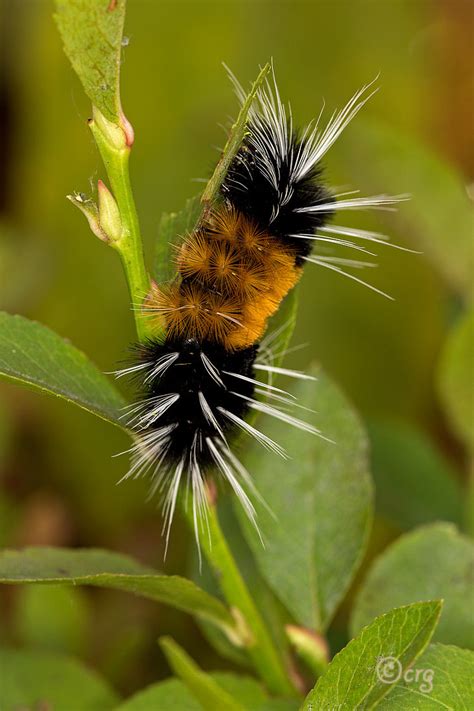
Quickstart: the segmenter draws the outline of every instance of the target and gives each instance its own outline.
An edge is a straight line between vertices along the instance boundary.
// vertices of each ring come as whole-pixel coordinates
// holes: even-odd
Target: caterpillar
[[[343,266],[360,267],[364,262],[314,254],[313,246],[341,246],[371,254],[360,242],[389,244],[385,235],[328,223],[338,211],[365,208],[388,209],[405,196],[354,197],[352,193],[337,194],[324,185],[321,159],[374,92],[373,83],[361,88],[342,110],[334,114],[324,129],[320,128],[321,118],[301,131],[294,130],[291,109],[283,104],[273,74],[256,96],[248,115],[247,133],[221,184],[219,204],[211,209],[195,230],[183,236],[175,255],[177,277],[166,285],[153,285],[145,307],[166,337],[135,346],[135,363],[116,374],[134,376],[143,397],[128,410],[128,424],[136,434],[130,469],[124,478],[151,473],[152,493],[159,491],[163,497],[164,530],[167,544],[179,492],[185,486],[192,492],[194,527],[198,540],[198,526],[206,517],[207,502],[204,478],[211,472],[218,472],[230,485],[257,529],[255,508],[249,494],[257,494],[250,475],[232,449],[232,441],[242,432],[257,440],[262,446],[282,457],[287,456],[282,444],[273,441],[245,418],[250,411],[262,412],[321,437],[320,431],[287,411],[295,403],[289,394],[270,383],[270,376],[276,373],[298,378],[310,377],[302,373],[273,366],[267,357],[272,336],[264,336],[269,318],[277,311],[282,300],[298,282],[308,261],[364,283],[356,276],[343,270]],[[231,74],[240,103],[245,101],[245,91]]]

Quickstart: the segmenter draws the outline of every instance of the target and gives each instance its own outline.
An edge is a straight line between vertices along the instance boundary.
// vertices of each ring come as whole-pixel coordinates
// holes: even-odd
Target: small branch
[[[121,225],[120,236],[108,235],[110,245],[119,252],[126,275],[135,318],[136,328],[139,339],[143,341],[155,331],[140,308],[150,290],[150,281],[145,265],[139,223],[130,181],[128,164],[131,149],[130,130],[126,131],[121,127],[110,122],[95,108],[89,124],[104,163],[120,217]]]
[[[201,198],[202,208],[201,216],[199,222],[203,220],[218,197],[220,189],[231,163],[241,146],[245,135],[250,109],[264,81],[271,70],[271,66],[268,62],[261,70],[250,91],[243,102],[237,119],[231,129],[229,137],[224,149],[221,157],[205,189]]]
[[[224,596],[241,628],[241,637],[245,640],[244,644],[248,654],[256,670],[271,692],[282,695],[296,696],[296,691],[289,679],[281,657],[277,650],[262,618],[241,575],[220,527],[215,504],[210,501],[208,515],[209,531],[199,531],[200,543],[211,566]]]

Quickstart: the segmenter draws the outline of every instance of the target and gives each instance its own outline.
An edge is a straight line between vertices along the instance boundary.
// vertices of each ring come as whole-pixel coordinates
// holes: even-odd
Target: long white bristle
[[[318,258],[313,256],[303,258],[307,261],[318,266],[321,266],[336,272],[354,281],[383,296],[388,299],[393,301],[395,299],[393,297],[374,286],[357,277],[354,275],[344,271],[337,266],[326,261],[323,261]]]
[[[322,226],[318,230],[331,234],[337,234],[364,240],[390,247],[414,254],[420,254],[419,251],[410,249],[391,242],[389,237],[380,233],[363,230],[344,226],[334,225]]]
[[[144,384],[158,377],[163,375],[166,371],[179,357],[179,352],[172,352],[174,353],[167,354],[161,357],[156,361],[152,370],[146,378],[145,377]]]
[[[238,416],[224,408],[219,406],[217,409],[226,417],[248,434],[256,439],[263,446],[269,450],[272,451],[285,459],[288,458],[284,449],[278,444]]]
[[[278,392],[282,394],[293,398],[294,396],[289,393],[288,392],[269,384],[237,373],[227,371],[223,371],[225,374],[259,386],[272,391]],[[255,364],[254,368],[258,367]]]
[[[400,202],[409,200],[410,196],[405,194],[394,196],[382,195],[363,197],[346,200],[341,200],[334,202],[330,202],[318,204],[296,209],[295,212],[303,213],[332,212],[332,211],[345,210],[374,209],[392,211],[396,208],[392,207]]]
[[[280,367],[264,365],[264,364],[257,363],[254,365],[254,369],[268,372],[283,375],[297,379],[307,380],[311,380],[313,381],[318,380],[313,376],[309,375],[303,372],[284,368]]]
[[[218,370],[212,362],[204,352],[201,352],[200,356],[205,369],[210,377],[218,384],[225,389],[226,387],[224,383],[221,378]]]
[[[214,460],[222,473],[231,486],[250,520],[258,532],[259,532],[258,526],[256,520],[256,513],[253,505],[242,487],[237,480],[231,468],[219,451],[214,442],[211,438],[207,437],[205,441]]]

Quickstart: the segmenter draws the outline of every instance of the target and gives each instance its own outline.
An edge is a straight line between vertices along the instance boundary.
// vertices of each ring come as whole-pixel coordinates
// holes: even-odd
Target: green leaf
[[[127,591],[169,605],[186,612],[211,621],[229,632],[234,629],[234,621],[222,603],[188,580],[179,576],[171,576],[161,575],[126,556],[101,549],[63,549],[47,547],[30,547],[21,551],[7,550],[0,553],[0,583],[8,584],[29,583],[53,583],[71,585],[81,584]]]
[[[462,317],[455,326],[448,339],[441,357],[438,373],[438,387],[441,400],[455,432],[474,452],[474,407],[473,403],[474,369],[474,309]]]
[[[43,651],[39,652],[2,649],[0,653],[1,685],[0,694],[2,711],[20,711],[20,709],[50,709],[56,711],[80,711],[107,711],[115,708],[118,698],[114,691],[97,675],[72,658]]]
[[[62,398],[118,426],[123,427],[120,419],[125,401],[113,385],[84,354],[45,326],[17,315],[15,316],[0,312],[0,376],[18,383]]]
[[[160,638],[160,644],[172,669],[181,679],[206,711],[214,711],[218,709],[222,711],[245,711],[245,707],[224,690],[207,674],[201,670],[176,642],[168,637]]]
[[[374,479],[376,495],[376,512],[403,530],[437,520],[447,520],[459,524],[462,519],[462,496],[457,473],[449,463],[422,432],[405,424],[393,422],[375,422],[368,426],[371,443],[371,468]]]
[[[183,682],[177,679],[168,679],[168,680],[154,684],[136,694],[117,707],[114,711],[148,711],[155,709],[162,711],[202,711],[203,707],[192,695]],[[252,678],[224,672],[213,672],[207,676],[232,697],[238,698],[248,711],[297,711],[298,702],[294,700],[274,699],[268,699],[261,686]]]
[[[376,559],[359,592],[353,610],[351,625],[354,634],[376,616],[396,606],[437,597],[444,599],[443,613],[434,640],[463,647],[472,647],[474,643],[474,621],[472,613],[472,573],[474,569],[474,543],[459,534],[453,524],[435,523],[418,529],[401,537]]]
[[[118,123],[121,114],[120,91],[119,84],[123,28],[125,16],[126,0],[55,0],[56,10],[55,17],[63,42],[65,52],[80,80],[86,93],[93,105],[99,109],[110,122]]]
[[[413,669],[409,671],[406,682],[404,678],[395,688],[377,707],[381,711],[438,711],[442,709],[449,711],[471,711],[474,707],[474,652],[456,647],[439,644],[431,644],[422,656],[418,658]]]
[[[332,709],[339,711],[363,711],[375,708],[380,700],[394,688],[392,681],[397,675],[399,669],[406,670],[426,648],[438,621],[442,605],[441,601],[431,601],[411,605],[393,610],[375,620],[367,627],[340,652],[333,659],[327,670],[307,697],[302,707],[302,711],[315,711],[321,709]]]
[[[208,675],[217,684],[228,694],[239,701],[245,708],[250,710],[257,709],[260,711],[261,705],[266,703],[268,699],[268,695],[260,683],[251,677],[227,672],[213,672]]]
[[[331,438],[335,444],[271,418],[259,420],[258,427],[287,449],[291,458],[289,463],[253,447],[245,461],[257,488],[276,517],[271,516],[263,507],[259,507],[259,523],[265,539],[264,549],[239,509],[238,514],[261,573],[275,594],[286,606],[301,625],[321,631],[326,628],[337,606],[348,587],[365,549],[372,515],[372,489],[368,471],[367,438],[357,414],[337,388],[319,369],[312,372],[319,378],[316,382],[301,381],[293,391],[301,405],[317,409],[317,413],[303,412],[304,419],[319,428],[325,437]]]
[[[346,171],[351,169],[355,177],[360,178],[360,166],[364,164],[364,179],[368,190],[379,190],[382,185],[385,192],[394,194],[408,193],[412,196],[411,200],[403,204],[397,215],[401,228],[410,238],[412,246],[419,247],[449,284],[461,295],[468,299],[472,289],[472,276],[474,269],[474,253],[472,249],[473,213],[462,176],[436,154],[413,137],[380,122],[374,122],[361,119],[353,129],[355,136],[353,141],[350,161],[346,163]],[[367,156],[383,156],[383,160],[367,161]]]
[[[152,708],[161,711],[202,711],[202,706],[196,701],[183,683],[179,680],[174,678],[154,684],[138,692],[114,709],[114,711],[151,711]]]
[[[173,248],[182,241],[183,237],[192,232],[198,220],[201,210],[200,195],[188,199],[184,207],[180,212],[164,213],[161,217],[158,232],[158,238],[156,247],[155,266],[155,278],[158,284],[172,280],[176,276],[175,255]]]
[[[241,146],[247,129],[248,117],[250,110],[260,88],[270,71],[271,66],[267,63],[261,70],[250,91],[243,102],[236,121],[232,127],[230,134],[225,146],[221,157],[202,195],[201,200],[204,214],[208,208],[214,204],[218,198],[221,186],[225,178],[231,163]]]

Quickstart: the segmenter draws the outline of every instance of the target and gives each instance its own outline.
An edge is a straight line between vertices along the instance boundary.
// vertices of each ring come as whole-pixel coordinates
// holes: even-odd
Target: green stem
[[[94,117],[89,124],[104,163],[113,194],[119,209],[122,229],[120,239],[110,243],[119,253],[125,271],[135,318],[136,328],[139,339],[143,341],[151,335],[151,325],[144,315],[140,308],[150,289],[150,279],[145,266],[139,222],[132,191],[129,173],[129,158],[131,149],[126,140],[126,136],[122,128],[107,121],[98,110],[94,107]]]
[[[296,692],[288,677],[282,660],[277,650],[235,562],[219,523],[215,504],[210,503],[208,512],[209,536],[207,530],[199,533],[200,543],[211,566],[224,596],[237,620],[244,628],[244,639],[247,651],[255,668],[270,691],[276,694],[294,696]]]

